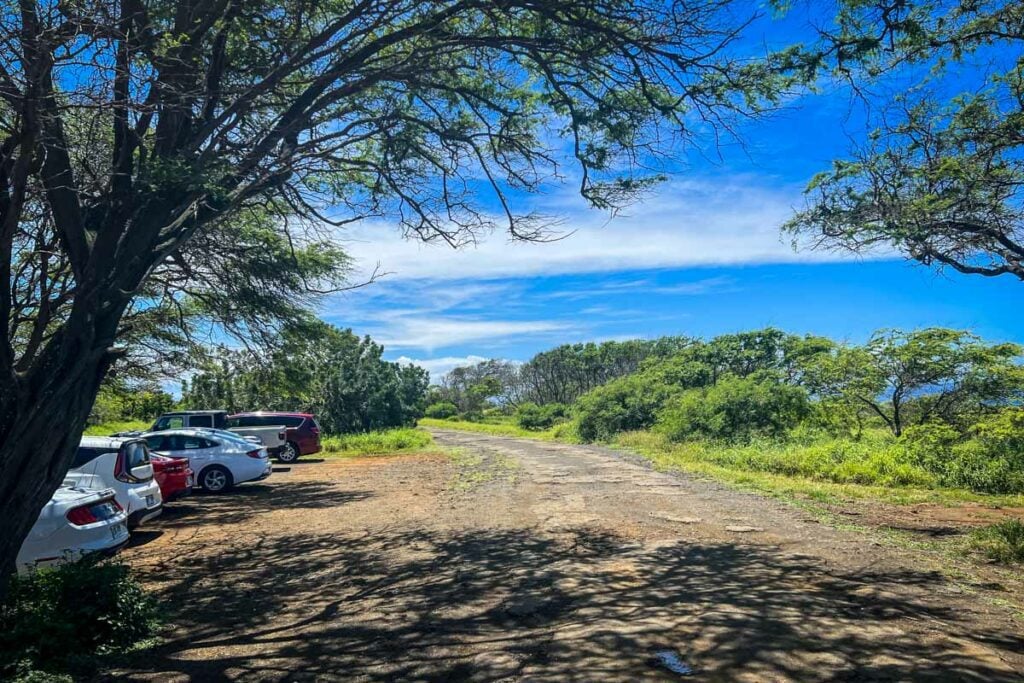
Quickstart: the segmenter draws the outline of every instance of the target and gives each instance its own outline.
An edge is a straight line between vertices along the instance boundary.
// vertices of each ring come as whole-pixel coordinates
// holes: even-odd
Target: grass
[[[827,460],[823,454],[824,446],[761,443],[739,446],[695,442],[674,444],[661,435],[650,432],[632,432],[619,435],[614,444],[637,453],[662,470],[678,470],[710,477],[734,485],[786,498],[803,498],[825,503],[856,499],[877,500],[897,505],[928,503],[951,505],[970,503],[1014,507],[1024,505],[1024,494],[999,495],[978,493],[963,489],[939,488],[908,483],[896,476],[887,480],[884,474],[873,480],[868,469],[852,459],[845,462],[834,453]],[[852,481],[842,479],[842,472],[853,472]],[[885,470],[883,463],[876,462],[871,466]],[[858,476],[870,483],[859,483]]]
[[[969,539],[970,548],[980,552],[993,561],[1004,564],[1017,564],[1024,563],[1024,522],[1016,519],[1009,519],[992,525],[978,529],[972,532]]]
[[[148,430],[152,423],[147,421],[136,420],[132,421],[121,421],[102,423],[95,425],[86,428],[84,435],[95,436],[107,436],[114,433],[129,431],[144,431]]]
[[[515,423],[512,417],[506,418],[489,418],[484,421],[476,422],[461,420],[422,418],[418,421],[419,426],[490,434],[494,435],[527,438],[550,441],[559,440],[575,442],[574,433],[569,423],[558,425],[546,430],[526,430]]]
[[[400,428],[359,434],[335,435],[324,437],[321,442],[323,449],[322,454],[327,456],[346,457],[353,457],[415,451],[423,450],[432,445],[433,440],[430,434],[421,430],[410,428]]]

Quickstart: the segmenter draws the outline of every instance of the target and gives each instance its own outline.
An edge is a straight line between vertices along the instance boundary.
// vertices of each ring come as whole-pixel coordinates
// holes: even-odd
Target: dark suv
[[[237,427],[249,427],[285,425],[287,442],[277,456],[281,462],[292,462],[302,455],[314,454],[321,450],[320,435],[320,428],[313,415],[300,413],[258,411],[242,413],[228,416],[226,427],[230,429]]]

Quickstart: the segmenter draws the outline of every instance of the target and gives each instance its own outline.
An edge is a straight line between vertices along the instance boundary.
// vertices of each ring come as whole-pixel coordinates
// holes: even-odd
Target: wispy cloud
[[[588,209],[580,200],[562,192],[546,199],[536,208],[559,216],[573,233],[559,242],[540,244],[508,242],[503,235],[494,235],[460,251],[443,246],[403,240],[394,228],[384,223],[367,223],[345,233],[348,250],[366,269],[379,263],[392,280],[464,280],[719,265],[835,261],[845,257],[823,252],[798,252],[779,234],[779,227],[799,201],[799,187],[769,187],[769,180],[743,176],[723,179],[679,180],[665,184],[658,193],[626,214],[609,221],[604,214]]]
[[[574,329],[572,324],[558,321],[528,320],[473,319],[450,316],[393,316],[388,319],[386,327],[374,337],[389,349],[414,349],[431,350],[463,344],[507,339],[511,337],[522,338],[549,338],[555,333],[564,333]]]
[[[458,367],[467,367],[488,359],[484,357],[475,355],[459,356],[448,356],[437,358],[426,359],[414,358],[403,355],[396,359],[398,363],[416,365],[425,369],[430,373],[431,379],[435,382],[452,370]]]

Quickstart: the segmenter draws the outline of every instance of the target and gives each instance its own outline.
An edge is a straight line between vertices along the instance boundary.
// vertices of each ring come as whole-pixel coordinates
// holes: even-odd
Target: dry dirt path
[[[436,430],[437,443],[457,449],[457,456],[431,455],[306,462],[226,497],[199,496],[178,505],[125,555],[152,586],[182,605],[164,643],[110,678],[160,681],[279,680],[593,681],[676,680],[739,681],[1020,680],[1024,665],[1022,625],[1001,608],[963,592],[913,555],[874,545],[863,535],[832,530],[781,504],[700,481],[658,473],[604,449]]]

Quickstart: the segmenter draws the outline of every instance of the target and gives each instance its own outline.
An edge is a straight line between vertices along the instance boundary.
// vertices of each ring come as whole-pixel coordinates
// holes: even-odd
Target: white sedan
[[[188,459],[191,467],[197,474],[196,483],[208,492],[221,493],[240,483],[265,479],[271,474],[272,468],[266,449],[236,437],[232,438],[219,435],[208,429],[183,429],[147,433],[141,436],[146,440],[150,450],[163,455]]]
[[[19,551],[16,560],[18,572],[24,572],[36,567],[51,565],[74,560],[91,553],[114,554],[128,542],[127,512],[117,503],[113,489],[95,490],[70,487],[62,487],[57,490],[43,509]]]

